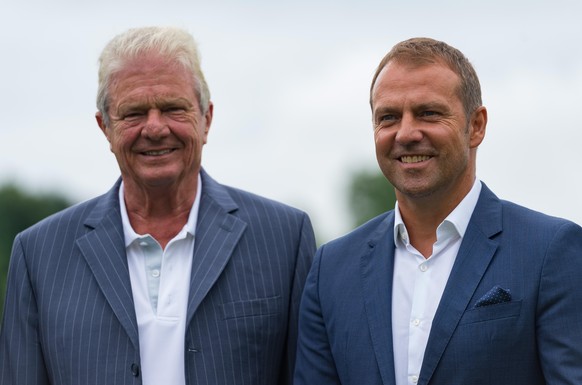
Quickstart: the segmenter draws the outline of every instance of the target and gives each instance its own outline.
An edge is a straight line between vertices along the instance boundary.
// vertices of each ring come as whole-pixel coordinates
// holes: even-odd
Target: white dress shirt
[[[415,385],[418,380],[428,339],[434,317],[464,235],[481,191],[481,182],[476,180],[471,190],[459,204],[437,228],[437,238],[431,256],[426,258],[410,244],[407,230],[400,213],[397,202],[395,209],[394,240],[396,246],[394,266],[394,278],[392,292],[392,329],[396,385]]]
[[[158,385],[162,384],[185,385],[185,332],[195,231],[199,208],[202,185],[199,175],[197,194],[187,222],[180,232],[168,243],[165,249],[149,234],[142,235],[135,233],[130,223],[125,205],[122,184],[119,192],[121,212],[130,277],[138,327],[142,378],[143,385]]]

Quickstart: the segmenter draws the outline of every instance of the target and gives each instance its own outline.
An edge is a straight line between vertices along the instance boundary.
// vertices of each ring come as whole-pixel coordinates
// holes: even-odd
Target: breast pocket
[[[287,329],[287,314],[281,296],[225,303],[221,306],[223,321],[220,325],[224,328],[221,332],[221,336],[228,336],[229,354],[239,360],[248,360],[250,367],[254,367],[254,363],[263,363],[278,360],[284,346]]]
[[[282,300],[280,296],[273,297],[263,298],[249,300],[226,303],[222,305],[223,316],[225,320],[246,317],[266,316],[279,314],[281,310],[280,308]]]
[[[475,308],[465,312],[460,321],[460,325],[482,322],[506,319],[520,316],[519,315],[521,310],[522,301],[514,301],[486,306]]]

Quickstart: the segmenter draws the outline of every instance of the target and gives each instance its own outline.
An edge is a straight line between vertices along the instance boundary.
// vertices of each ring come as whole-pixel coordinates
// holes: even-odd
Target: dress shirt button
[[[138,377],[140,374],[140,366],[134,363],[131,366],[131,371],[134,377]]]
[[[419,268],[421,272],[426,272],[428,269],[428,267],[426,263],[422,263],[424,264],[419,265]]]
[[[151,273],[152,277],[157,278],[160,276],[160,271],[156,269],[153,269]]]
[[[145,241],[142,241],[138,244],[143,247],[147,247],[148,245],[149,244]]]
[[[411,380],[413,383],[417,383],[419,378],[418,377],[417,375],[413,375],[412,377],[411,375]]]
[[[415,326],[419,326],[420,324],[420,320],[418,319],[414,319],[412,322],[413,325]]]

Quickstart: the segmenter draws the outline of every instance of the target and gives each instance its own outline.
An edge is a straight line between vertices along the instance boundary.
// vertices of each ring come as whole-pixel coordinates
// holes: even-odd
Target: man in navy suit
[[[201,154],[211,125],[213,109],[193,38],[181,29],[152,27],[130,30],[114,38],[103,51],[100,60],[97,120],[121,169],[121,178],[108,193],[56,214],[16,236],[11,257],[6,305],[0,339],[0,384],[5,385],[81,385],[290,384],[295,362],[298,308],[304,283],[315,251],[314,235],[308,216],[299,210],[217,183],[201,167]]]
[[[299,336],[295,384],[341,385],[495,385],[582,384],[582,228],[572,222],[544,215],[497,198],[476,176],[476,152],[485,135],[488,111],[482,105],[479,81],[472,66],[461,52],[445,43],[426,38],[415,38],[397,44],[382,60],[373,79],[370,96],[377,159],[382,172],[395,188],[397,201],[395,209],[377,217],[345,236],[322,246],[317,253],[305,287],[300,309]]]

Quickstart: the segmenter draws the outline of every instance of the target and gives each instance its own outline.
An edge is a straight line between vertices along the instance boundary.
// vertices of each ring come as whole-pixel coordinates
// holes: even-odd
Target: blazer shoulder
[[[284,213],[287,215],[292,215],[303,216],[307,214],[302,210],[282,202],[231,186],[222,185],[239,208],[245,211],[250,211],[276,213]]]
[[[472,215],[468,230],[474,229],[478,229],[489,238],[501,233],[513,234],[520,238],[520,233],[525,235],[524,228],[527,232],[532,239],[539,241],[553,235],[563,227],[567,228],[571,226],[575,228],[580,227],[573,222],[566,219],[548,215],[507,200],[500,199],[483,183],[482,191],[474,211]]]
[[[389,237],[393,236],[392,230],[394,222],[394,211],[390,210],[371,219],[365,223],[359,226],[350,232],[325,244],[324,247],[335,254],[345,254],[361,250],[362,247],[382,241],[385,237]]]
[[[17,237],[24,238],[33,237],[48,233],[53,233],[62,232],[65,228],[69,234],[77,233],[77,229],[82,228],[85,220],[95,208],[102,200],[104,195],[72,205],[43,219],[21,232]]]
[[[549,230],[552,229],[557,229],[566,226],[580,227],[579,225],[567,219],[546,214],[520,205],[506,200],[500,200],[503,214],[503,221],[505,225],[520,226],[524,226],[529,229],[536,228]]]

